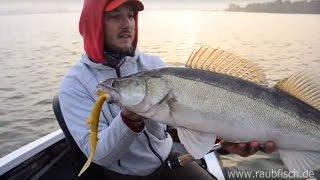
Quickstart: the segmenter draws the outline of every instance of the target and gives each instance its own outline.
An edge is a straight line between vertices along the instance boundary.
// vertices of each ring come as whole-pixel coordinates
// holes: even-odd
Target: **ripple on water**
[[[5,78],[7,78],[11,79],[16,77],[17,76],[10,75],[6,75]]]
[[[53,118],[47,117],[43,117],[45,118],[35,119],[33,120],[35,121],[30,122],[31,127],[32,126],[36,126],[40,127],[45,124],[51,123],[57,121],[52,117]]]
[[[21,121],[28,124],[34,121],[36,119],[30,118],[24,118],[26,119],[22,119]]]
[[[11,131],[7,131],[9,130],[2,132],[1,131],[0,136],[2,140],[8,139],[6,140],[12,140],[17,139],[22,136],[22,133],[18,131],[13,130]]]
[[[0,92],[1,91],[11,92],[17,90],[14,88],[0,88]]]
[[[3,109],[0,109],[0,116],[5,116],[7,113],[8,112]],[[0,121],[0,125],[1,123],[3,121]]]
[[[0,121],[0,126],[3,127],[10,127],[8,126],[14,122],[8,121],[2,121],[4,120]],[[2,115],[1,113],[0,115]],[[1,137],[1,136],[0,135],[0,137]]]
[[[42,100],[34,104],[35,105],[45,105],[52,104],[52,99],[44,99],[46,100]]]
[[[24,69],[27,69],[32,67],[32,66],[28,64],[28,65],[23,66]]]
[[[18,131],[23,134],[28,133],[33,131],[32,128],[28,127],[30,126],[23,125],[19,125],[21,126],[16,126],[14,127],[16,131]]]
[[[22,94],[20,95],[15,95],[7,98],[7,100],[17,100],[22,99],[26,97],[26,96]]]
[[[42,136],[36,135],[36,134],[31,132],[27,133],[26,132],[22,133],[15,131],[10,132],[0,133],[1,138],[0,142],[1,146],[0,157],[2,157],[8,154],[17,149],[17,147],[21,147],[38,138]],[[23,141],[17,141],[17,139],[23,139]],[[2,138],[3,137],[5,138]]]
[[[43,92],[37,91],[33,91],[31,92],[30,93],[30,94],[35,95],[42,93]]]
[[[313,63],[320,63],[320,57],[317,59],[312,60]],[[319,64],[319,66],[320,66],[320,65]]]

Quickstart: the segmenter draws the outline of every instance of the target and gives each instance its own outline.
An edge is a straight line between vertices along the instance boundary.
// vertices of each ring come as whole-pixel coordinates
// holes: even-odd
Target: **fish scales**
[[[263,87],[253,83],[240,79],[211,72],[204,71],[192,69],[180,68],[172,68],[164,68],[160,70],[157,70],[150,72],[156,74],[168,74],[185,79],[203,82],[203,83],[219,87],[228,91],[233,92],[239,95],[245,96],[254,100],[255,101],[260,101],[271,106],[273,106],[277,109],[281,109],[283,112],[291,114],[293,116],[300,117],[302,122],[314,124],[314,127],[317,127],[318,131],[320,131],[320,126],[319,128],[320,120],[320,112],[302,101],[275,89]]]
[[[192,121],[192,123],[186,120],[176,123],[182,126],[192,129],[200,129],[204,132],[209,133],[215,133],[224,139],[236,141],[246,141],[250,140],[254,137],[261,141],[274,140],[280,147],[282,146],[288,148],[296,147],[297,142],[291,142],[292,136],[304,135],[306,140],[300,143],[301,148],[305,149],[306,143],[308,143],[308,138],[320,139],[319,128],[311,123],[302,123],[302,120],[294,113],[285,111],[262,101],[258,101],[245,95],[230,91],[220,87],[213,86],[207,83],[192,80],[171,75],[164,75],[163,77],[173,85],[174,94],[177,94],[177,101],[181,108],[190,109],[189,114],[186,115],[186,118],[191,117],[193,113],[198,117],[200,113],[203,118],[198,121]],[[235,135],[229,132],[225,129],[241,129],[242,132],[247,132],[247,136],[246,133],[239,137],[239,133],[235,131]],[[316,150],[320,148],[320,145],[314,148],[310,150]],[[223,126],[219,125],[223,120]],[[268,131],[262,131],[267,128],[268,126]],[[235,140],[234,137],[240,138]],[[184,118],[176,118],[182,120]],[[305,118],[305,122],[309,121]],[[207,124],[207,126],[203,126],[203,124]],[[208,121],[209,118],[212,122]],[[213,129],[212,127],[217,127]]]

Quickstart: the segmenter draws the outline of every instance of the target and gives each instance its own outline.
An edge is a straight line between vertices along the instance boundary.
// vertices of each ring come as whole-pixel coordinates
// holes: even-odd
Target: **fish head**
[[[110,103],[114,103],[121,107],[124,107],[131,111],[146,117],[151,116],[153,113],[150,114],[150,109],[155,110],[161,101],[165,98],[169,91],[167,84],[163,77],[160,75],[156,75],[152,73],[148,72],[142,72],[127,77],[117,78],[108,79],[100,83],[97,88],[109,94],[112,97],[107,101]],[[144,114],[147,113],[148,115]]]
[[[111,96],[107,101],[110,103],[114,103],[122,107],[131,107],[136,105],[140,103],[144,98],[146,94],[146,83],[145,78],[141,77],[136,77],[114,78],[108,79],[98,84],[97,88],[107,93]]]

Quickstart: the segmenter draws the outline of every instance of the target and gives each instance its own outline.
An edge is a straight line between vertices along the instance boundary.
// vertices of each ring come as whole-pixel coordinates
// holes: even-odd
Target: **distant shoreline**
[[[273,2],[261,3],[251,3],[245,6],[246,7],[242,7],[239,5],[231,3],[226,11],[241,12],[254,12],[275,13],[290,13],[311,14],[320,14],[320,0],[316,0],[306,1],[308,0],[302,1],[295,1],[293,2],[289,1],[277,0]]]

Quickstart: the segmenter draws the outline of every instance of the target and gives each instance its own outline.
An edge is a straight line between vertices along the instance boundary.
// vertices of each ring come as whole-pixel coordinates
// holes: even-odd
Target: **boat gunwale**
[[[61,129],[60,129],[51,133],[25,145],[1,158],[0,159],[0,176],[5,174],[6,173],[24,162],[29,159],[33,157],[37,154],[44,150],[63,139],[65,137]]]

